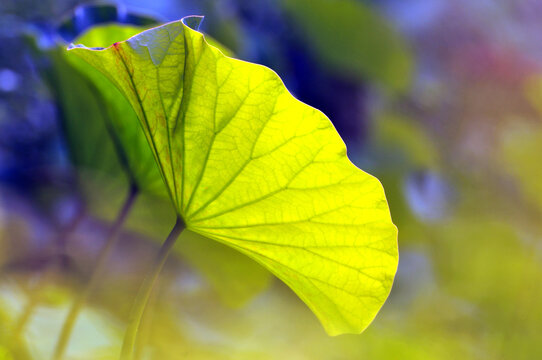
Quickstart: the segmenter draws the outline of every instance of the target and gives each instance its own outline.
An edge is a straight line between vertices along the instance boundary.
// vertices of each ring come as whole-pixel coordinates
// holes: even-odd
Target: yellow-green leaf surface
[[[127,172],[132,181],[136,183],[142,191],[160,195],[164,192],[164,186],[151,152],[145,138],[139,129],[137,117],[132,108],[116,87],[112,85],[102,74],[77,57],[67,56],[67,60],[81,75],[85,77],[94,85],[102,100],[103,121],[109,128],[111,136],[117,143],[117,153]],[[125,25],[109,24],[109,25],[93,27],[76,40],[93,46],[104,41],[112,42],[126,38],[140,32],[141,28]],[[86,140],[94,146],[104,140],[95,137]],[[81,118],[70,119],[74,126],[85,128],[81,124]],[[77,104],[84,103],[88,99],[78,99]],[[87,122],[96,122],[96,118],[89,118]],[[72,80],[72,85],[79,85]]]
[[[183,217],[189,229],[235,248],[262,264],[291,287],[319,318],[329,334],[360,333],[372,320],[388,296],[397,266],[397,231],[392,222],[382,187],[378,180],[357,168],[347,158],[345,145],[328,118],[317,110],[298,101],[289,93],[276,73],[265,67],[229,58],[205,41],[203,35],[185,24],[199,24],[200,17],[188,17],[144,32],[125,41],[100,49],[77,46],[70,50],[107,75],[127,97],[137,113],[178,213]]]
[[[72,56],[59,46],[43,54],[51,60],[52,70],[45,74],[61,108],[63,126],[73,164],[77,169],[80,190],[87,196],[86,205],[92,214],[107,220],[114,219],[124,200],[127,189],[126,176],[140,188],[137,200],[125,225],[129,229],[148,235],[150,239],[159,241],[166,237],[175,219],[175,212],[169,203],[167,192],[150,148],[132,106],[117,88],[102,74],[80,58]],[[186,231],[180,241],[184,246],[176,246],[175,252],[200,273],[210,283],[224,303],[237,307],[247,302],[267,286],[271,276],[257,264],[228,247]],[[118,41],[142,31],[143,29],[128,25],[108,24],[93,27],[77,39],[91,46]]]

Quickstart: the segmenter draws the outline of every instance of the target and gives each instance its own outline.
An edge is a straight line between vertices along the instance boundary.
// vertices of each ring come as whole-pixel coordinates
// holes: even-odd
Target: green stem
[[[138,193],[137,187],[132,186],[123,206],[109,232],[104,246],[99,253],[97,258],[89,280],[82,292],[79,293],[71,307],[65,320],[58,340],[54,352],[53,359],[58,360],[62,359],[69,341],[78,316],[87,300],[89,296],[94,290],[103,272],[105,263],[116,243],[123,225],[133,206]]]
[[[138,294],[135,299],[131,312],[129,320],[129,324],[125,334],[120,357],[121,360],[131,360],[133,357],[135,344],[137,340],[138,333],[141,321],[147,304],[157,279],[177,238],[185,228],[185,224],[181,217],[178,217],[175,225],[160,249],[150,273],[148,274],[140,288]]]
[[[140,325],[139,334],[137,337],[134,347],[134,354],[133,356],[134,360],[139,360],[143,359],[144,349],[145,345],[149,342],[150,334],[153,322],[154,315],[156,311],[156,305],[160,286],[160,279],[158,279],[150,296],[147,305],[145,313],[142,318]]]

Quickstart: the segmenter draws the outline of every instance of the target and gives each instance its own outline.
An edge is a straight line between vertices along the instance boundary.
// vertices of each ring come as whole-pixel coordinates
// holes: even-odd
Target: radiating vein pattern
[[[397,265],[397,231],[391,220],[383,190],[378,180],[357,168],[347,158],[345,146],[329,119],[319,111],[296,100],[287,90],[278,76],[268,68],[226,57],[205,41],[203,35],[180,22],[175,22],[144,32],[128,40],[101,50],[93,50],[77,47],[75,52],[107,75],[124,93],[136,111],[176,208],[191,230],[226,244],[251,257],[270,270],[292,288],[314,312],[330,334],[362,331],[372,320],[389,294]]]

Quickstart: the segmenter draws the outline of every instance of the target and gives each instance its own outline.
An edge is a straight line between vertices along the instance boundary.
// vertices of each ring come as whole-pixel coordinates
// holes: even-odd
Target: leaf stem
[[[104,246],[99,253],[97,258],[89,280],[82,292],[80,292],[73,303],[63,324],[54,352],[53,359],[58,360],[62,359],[63,357],[78,316],[87,300],[89,296],[94,290],[103,272],[105,263],[112,251],[119,237],[119,234],[126,219],[132,209],[138,193],[138,188],[132,185],[126,199],[114,223],[110,229]]]
[[[131,360],[133,357],[135,344],[136,342],[141,321],[149,299],[157,279],[163,267],[172,248],[180,234],[185,228],[185,223],[179,215],[173,228],[165,241],[161,247],[149,274],[148,274],[140,288],[138,294],[135,299],[131,312],[129,320],[129,324],[125,334],[120,357],[121,360]]]
[[[139,331],[134,347],[134,351],[133,360],[142,360],[144,357],[144,346],[148,343],[151,333],[154,318],[156,311],[156,304],[158,299],[160,283],[160,279],[158,279],[151,294],[147,303],[146,310],[141,320]]]

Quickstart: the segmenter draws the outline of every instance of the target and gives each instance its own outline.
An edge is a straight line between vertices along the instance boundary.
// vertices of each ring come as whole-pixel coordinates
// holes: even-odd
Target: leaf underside
[[[397,266],[397,231],[392,222],[382,186],[377,179],[359,169],[347,158],[345,145],[328,118],[319,111],[296,100],[287,90],[277,74],[268,68],[227,57],[206,42],[203,35],[185,24],[198,21],[198,17],[190,17],[143,32],[125,41],[103,48],[72,47],[72,51],[108,76],[127,97],[138,116],[176,210],[191,230],[233,247],[257,261],[289,285],[317,316],[329,334],[360,333],[371,322],[389,294]]]

